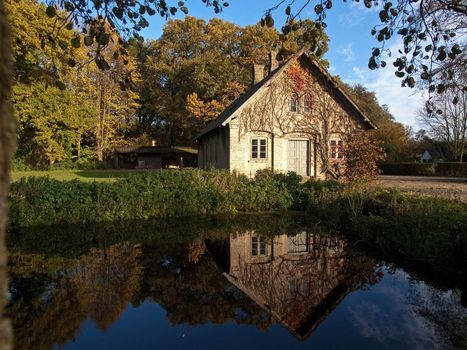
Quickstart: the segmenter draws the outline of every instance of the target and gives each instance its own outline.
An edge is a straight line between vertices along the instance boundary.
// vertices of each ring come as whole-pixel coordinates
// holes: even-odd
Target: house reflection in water
[[[307,337],[336,305],[355,287],[356,281],[349,268],[350,257],[345,242],[334,237],[311,234],[306,232],[299,233],[294,236],[281,235],[273,238],[265,238],[257,235],[253,232],[248,232],[243,235],[233,236],[227,241],[212,243],[211,253],[224,272],[227,279],[268,312],[273,318],[281,323],[290,330],[293,334],[302,339]]]

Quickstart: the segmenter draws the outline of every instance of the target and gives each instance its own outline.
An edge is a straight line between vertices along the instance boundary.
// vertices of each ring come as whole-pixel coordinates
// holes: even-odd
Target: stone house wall
[[[327,86],[328,82],[323,79],[313,78],[306,84],[306,93],[312,97],[312,112],[303,113],[303,97],[298,104],[302,106],[297,113],[290,110],[290,100],[293,93],[288,82],[288,77],[286,73],[281,73],[248,100],[235,114],[226,126],[218,128],[203,136],[199,141],[199,166],[205,169],[211,167],[234,170],[252,177],[258,170],[267,168],[285,172],[289,171],[288,164],[288,156],[289,140],[300,140],[309,142],[308,151],[308,176],[320,178],[326,177],[322,170],[323,154],[329,154],[330,140],[344,140],[353,130],[366,128],[364,122],[354,113],[348,111],[353,109],[348,107],[349,103],[334,93],[333,87]],[[267,159],[251,159],[251,139],[255,137],[267,138]],[[327,148],[322,148],[324,144],[328,144]],[[224,141],[220,138],[229,138]]]

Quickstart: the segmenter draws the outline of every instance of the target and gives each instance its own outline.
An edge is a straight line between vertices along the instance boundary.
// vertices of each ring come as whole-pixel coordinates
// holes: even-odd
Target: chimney
[[[253,84],[255,85],[261,81],[264,77],[264,72],[265,66],[260,64],[254,64],[253,67],[252,72],[253,80]]]
[[[275,50],[271,50],[269,54],[270,72],[271,73],[278,68],[279,65],[277,59],[277,53]]]

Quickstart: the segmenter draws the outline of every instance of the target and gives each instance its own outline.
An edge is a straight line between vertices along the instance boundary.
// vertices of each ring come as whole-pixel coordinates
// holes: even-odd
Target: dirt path
[[[388,188],[397,188],[405,192],[409,192],[433,196],[437,196],[452,199],[457,199],[467,204],[467,185],[466,178],[433,177],[411,176],[396,176],[382,175],[377,177],[373,184],[373,185]]]

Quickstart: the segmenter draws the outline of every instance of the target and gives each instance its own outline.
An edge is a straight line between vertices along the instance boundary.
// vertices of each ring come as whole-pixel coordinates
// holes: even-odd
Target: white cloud
[[[355,54],[352,47],[352,43],[350,43],[344,47],[338,48],[337,51],[340,54],[344,56],[344,61],[346,62],[350,62],[355,60]]]
[[[401,87],[401,80],[394,75],[394,70],[392,65],[392,61],[387,61],[387,68],[381,68],[373,71],[368,69],[367,67],[353,66],[351,74],[345,75],[347,82],[355,84],[358,83],[364,86],[369,90],[375,92],[380,104],[386,104],[391,112],[398,121],[415,127],[417,125],[416,118],[417,111],[422,105],[425,99],[423,94],[416,90],[405,87]],[[392,52],[397,52],[398,43],[394,43],[390,48]]]

